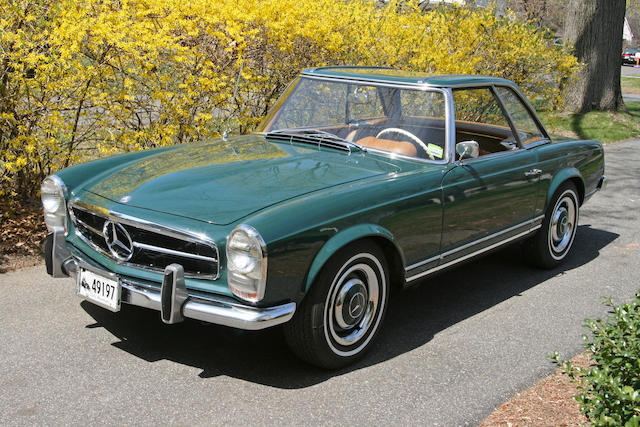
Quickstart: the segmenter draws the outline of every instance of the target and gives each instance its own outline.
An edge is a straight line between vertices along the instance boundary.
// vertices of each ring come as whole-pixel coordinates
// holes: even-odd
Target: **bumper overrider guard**
[[[287,322],[292,318],[297,305],[293,302],[271,307],[260,308],[244,305],[228,297],[190,293],[185,287],[184,270],[180,264],[171,264],[165,268],[162,285],[160,289],[146,282],[124,277],[118,277],[122,287],[121,302],[129,304],[153,309],[161,312],[162,321],[170,324],[177,323],[189,318],[245,330],[259,330]],[[93,262],[86,259],[79,251],[71,249],[67,243],[63,231],[48,234],[45,246],[45,256],[47,272],[54,277],[70,277],[76,280],[80,268],[88,270],[115,279],[115,275],[101,268]]]

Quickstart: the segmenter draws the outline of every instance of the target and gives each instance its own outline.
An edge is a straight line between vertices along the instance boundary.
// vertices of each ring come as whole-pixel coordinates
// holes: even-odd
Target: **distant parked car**
[[[636,55],[640,55],[640,47],[628,47],[626,48],[625,48],[622,54],[622,64],[625,65],[627,64],[636,65],[638,60]]]
[[[580,206],[605,185],[603,147],[599,141],[550,138],[528,101],[511,80],[478,76],[437,76],[380,68],[324,67],[305,70],[271,109],[255,134],[158,149],[109,158],[66,169],[44,180],[41,193],[49,233],[46,244],[47,271],[55,277],[74,277],[78,296],[115,312],[124,303],[158,310],[164,323],[176,323],[188,318],[243,329],[261,329],[281,324],[291,349],[311,364],[334,369],[355,361],[370,347],[382,325],[390,293],[412,285],[426,277],[507,244],[524,240],[527,260],[543,268],[554,268],[566,259],[576,236]]]

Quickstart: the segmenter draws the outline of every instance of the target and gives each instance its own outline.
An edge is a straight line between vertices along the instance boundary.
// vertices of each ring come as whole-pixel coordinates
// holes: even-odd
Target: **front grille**
[[[90,207],[75,203],[69,205],[69,213],[75,228],[75,234],[97,251],[119,263],[148,270],[162,272],[166,266],[176,262],[184,267],[185,277],[207,279],[217,279],[219,270],[218,248],[213,243],[180,231],[167,229],[163,227],[149,223],[98,212]],[[103,230],[107,221],[122,226],[130,238],[132,253],[125,260],[118,252],[114,253],[114,245],[110,248]],[[122,239],[127,243],[128,239]]]

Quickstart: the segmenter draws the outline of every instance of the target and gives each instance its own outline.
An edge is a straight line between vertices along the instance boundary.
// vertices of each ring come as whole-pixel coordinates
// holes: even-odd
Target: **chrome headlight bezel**
[[[246,224],[241,224],[232,230],[227,237],[226,246],[227,280],[229,288],[234,295],[246,301],[254,303],[263,299],[265,293],[267,272],[267,253],[266,244],[259,232],[251,226]],[[239,265],[236,259],[244,257],[245,265]],[[242,246],[247,246],[243,250]]]
[[[52,232],[62,231],[67,232],[67,214],[66,203],[67,189],[63,181],[56,175],[47,176],[42,182],[41,187],[41,199],[43,207],[45,222],[49,231]]]

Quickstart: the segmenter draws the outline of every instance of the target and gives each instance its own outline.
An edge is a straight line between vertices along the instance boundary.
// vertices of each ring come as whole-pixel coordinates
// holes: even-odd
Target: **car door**
[[[455,263],[524,235],[536,228],[543,218],[534,218],[539,171],[536,167],[537,161],[535,150],[526,150],[520,141],[526,136],[516,130],[513,121],[493,87],[454,89],[455,123],[456,144],[462,141],[471,140],[478,142],[481,154],[476,158],[457,161],[443,177],[443,228],[440,267]]]

